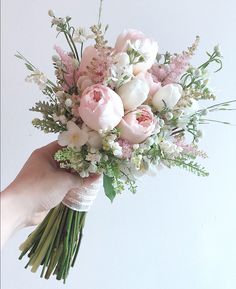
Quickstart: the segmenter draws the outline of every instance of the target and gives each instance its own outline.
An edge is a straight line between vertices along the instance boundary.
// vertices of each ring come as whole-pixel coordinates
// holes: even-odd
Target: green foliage
[[[41,119],[35,118],[32,122],[33,126],[41,130],[46,133],[57,133],[66,130],[66,127],[59,122],[56,122],[52,119]]]
[[[116,190],[115,190],[113,185],[114,179],[115,178],[110,177],[105,174],[103,174],[103,185],[106,196],[111,200],[111,202],[113,201],[116,195]]]
[[[205,169],[205,168],[201,166],[197,163],[193,161],[182,157],[172,159],[164,158],[163,159],[168,167],[179,167],[197,175],[197,176],[201,176],[205,177],[209,175],[209,174]]]
[[[31,111],[38,112],[42,114],[43,115],[43,119],[35,118],[32,122],[33,125],[37,128],[45,132],[46,133],[57,133],[66,130],[66,126],[60,122],[58,121],[54,121],[53,116],[53,114],[57,114],[59,109],[58,106],[52,103],[44,101],[40,101],[35,104],[36,105],[29,110]]]
[[[44,101],[40,101],[36,103],[35,106],[30,109],[30,111],[39,112],[43,114],[44,116],[48,116],[48,115],[52,116],[55,112],[56,114],[58,110],[58,106],[54,104],[56,103],[51,103]]]
[[[74,149],[70,147],[67,147],[60,150],[54,155],[54,159],[59,162],[61,167],[64,168],[76,171],[78,173],[83,171],[87,169],[85,168],[88,167],[88,163],[85,159],[83,151],[77,151]]]

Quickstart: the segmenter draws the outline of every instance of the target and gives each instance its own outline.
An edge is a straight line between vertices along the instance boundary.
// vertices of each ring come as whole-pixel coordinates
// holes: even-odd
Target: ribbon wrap
[[[81,177],[81,184],[79,188],[74,188],[69,191],[63,200],[62,203],[66,206],[73,210],[81,212],[88,212],[93,203],[97,196],[97,195],[101,188],[102,182],[101,183],[102,178],[100,176],[96,179],[89,177],[90,178],[82,179]]]

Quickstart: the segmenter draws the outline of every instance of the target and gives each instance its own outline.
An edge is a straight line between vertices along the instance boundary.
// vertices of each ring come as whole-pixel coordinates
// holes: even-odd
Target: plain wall
[[[236,144],[236,127],[213,124],[204,127],[204,137],[200,147],[208,153],[209,159],[201,162],[208,168],[211,175],[207,178],[200,178],[187,172],[177,169],[160,171],[156,177],[145,177],[140,180],[138,192],[135,196],[127,191],[117,197],[112,205],[103,193],[99,195],[87,218],[84,237],[76,267],[72,269],[66,286],[53,279],[47,281],[40,279],[38,274],[33,274],[24,268],[26,261],[17,261],[20,243],[25,239],[32,228],[25,229],[18,233],[7,243],[2,252],[2,289],[47,289],[51,288],[112,289],[236,289],[236,188],[235,184]],[[24,82],[26,71],[24,66],[14,56],[16,49],[20,51],[49,76],[54,77],[51,62],[54,44],[59,43],[66,48],[63,38],[55,39],[56,31],[50,28],[50,20],[47,14],[48,9],[52,8],[58,16],[72,15],[75,26],[89,26],[97,21],[99,0],[35,1],[26,1],[3,0],[2,5],[2,131],[2,189],[10,183],[33,150],[55,139],[56,135],[45,135],[31,126],[31,120],[36,115],[28,110],[36,101],[44,98],[35,86]],[[200,47],[192,62],[199,65],[206,58],[205,51],[210,51],[216,44],[220,44],[224,58],[224,69],[212,77],[211,85],[219,96],[218,103],[236,98],[236,35],[236,0],[194,0],[164,1],[150,0],[140,1],[128,0],[110,1],[104,0],[103,24],[111,24],[106,36],[112,45],[120,32],[125,28],[136,28],[159,41],[160,51],[180,52],[192,43],[196,34],[201,36]],[[236,124],[235,112],[227,113],[221,112],[213,117]]]

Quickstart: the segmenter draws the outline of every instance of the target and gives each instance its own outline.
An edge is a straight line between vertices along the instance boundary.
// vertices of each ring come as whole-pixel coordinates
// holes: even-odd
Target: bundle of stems
[[[70,268],[74,266],[80,246],[83,234],[83,229],[85,221],[86,212],[81,212],[75,211],[67,207],[62,203],[55,208],[51,209],[43,221],[28,237],[24,243],[20,246],[21,254],[18,259],[22,259],[27,253],[29,260],[25,267],[26,268],[30,266],[32,272],[36,272],[42,265],[41,278],[49,279],[52,274],[56,275],[56,279],[66,281]]]

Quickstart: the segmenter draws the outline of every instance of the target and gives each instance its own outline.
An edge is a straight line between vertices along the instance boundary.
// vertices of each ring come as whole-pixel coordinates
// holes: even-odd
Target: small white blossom
[[[66,124],[67,123],[67,119],[65,115],[61,115],[59,116],[59,120],[62,124]]]
[[[134,144],[133,147],[134,150],[137,150],[139,148],[139,144]]]
[[[48,15],[51,17],[55,17],[54,13],[51,9],[48,11]]]
[[[165,140],[166,141],[163,141],[159,144],[161,149],[166,155],[171,156],[177,156],[181,153],[183,149],[175,144],[169,141]]]
[[[47,82],[48,80],[45,74],[39,71],[40,70],[35,70],[31,75],[27,76],[25,80],[27,81],[25,82],[32,82],[36,83],[39,87],[40,90],[44,90],[47,86]]]
[[[67,131],[61,132],[58,138],[58,141],[59,145],[64,146],[72,147],[73,148],[79,149],[86,143],[88,139],[88,135],[87,132],[79,128],[74,122],[70,121],[67,124]]]
[[[107,155],[104,155],[103,158],[104,161],[108,161],[108,159],[109,159]]]
[[[89,172],[87,171],[83,171],[79,173],[80,177],[84,178],[89,177]]]
[[[86,155],[86,160],[91,162],[92,163],[96,163],[100,162],[101,158],[101,156],[99,152],[95,153],[88,153],[87,157]]]
[[[71,99],[69,98],[68,97],[65,101],[65,106],[70,107],[71,107],[73,103]]]
[[[98,169],[96,165],[93,163],[92,162],[88,168],[88,171],[91,173],[96,173]]]
[[[118,142],[114,142],[112,146],[113,154],[118,157],[122,156],[122,148],[119,144]]]
[[[167,120],[171,120],[173,118],[173,114],[171,112],[167,112],[165,115],[165,116]]]
[[[83,43],[87,41],[89,39],[94,39],[95,36],[92,34],[87,33],[85,29],[86,28],[80,27],[78,28],[76,28],[74,33],[73,38],[74,42]]]

